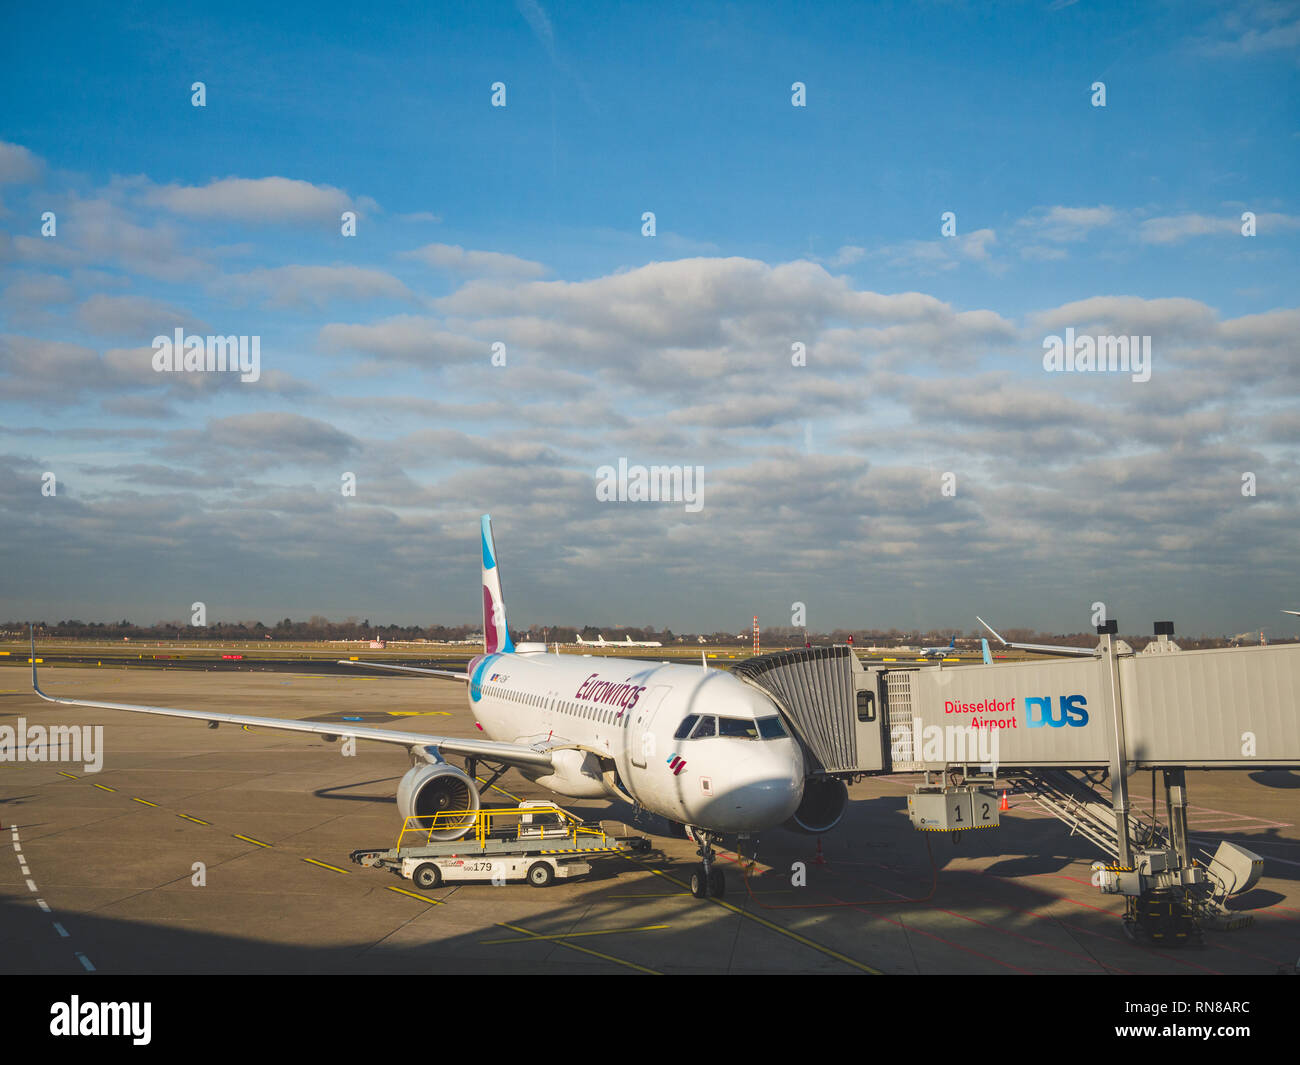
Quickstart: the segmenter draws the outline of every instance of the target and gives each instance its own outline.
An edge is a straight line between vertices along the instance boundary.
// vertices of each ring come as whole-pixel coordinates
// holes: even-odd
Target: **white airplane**
[[[950,644],[946,646],[941,646],[922,648],[920,652],[921,657],[930,658],[941,658],[956,654],[955,641],[955,634],[950,640]]]
[[[481,786],[485,788],[511,767],[545,788],[573,798],[618,798],[688,827],[702,861],[691,872],[691,891],[697,898],[723,894],[722,870],[714,866],[714,845],[725,833],[746,835],[782,824],[813,834],[827,831],[840,821],[848,796],[843,783],[832,778],[806,778],[803,751],[782,722],[777,705],[767,694],[723,670],[614,657],[596,662],[583,656],[549,654],[541,643],[511,643],[489,516],[481,520],[484,653],[470,660],[466,673],[409,666],[353,662],[343,663],[466,681],[469,707],[484,738],[444,737],[376,728],[65,698],[44,694],[37,683],[34,632],[32,638],[32,684],[40,698],[60,704],[187,718],[214,726],[227,724],[389,743],[409,748],[414,764],[397,785],[397,806],[403,818],[466,810],[464,824],[434,838],[458,839],[468,831],[480,802],[477,763],[486,763],[496,774]],[[465,770],[446,761],[448,755],[466,759]]]
[[[599,634],[596,641],[585,641],[579,633],[576,638],[577,644],[585,646],[608,647],[661,647],[663,643],[655,641],[632,641],[630,636],[626,636],[623,644],[604,640],[603,634]]]
[[[637,647],[662,647],[662,643],[658,641],[635,641],[631,640],[630,636],[625,636],[625,645]]]

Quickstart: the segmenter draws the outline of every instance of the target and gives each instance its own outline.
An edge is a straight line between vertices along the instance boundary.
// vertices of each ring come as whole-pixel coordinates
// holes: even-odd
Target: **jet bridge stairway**
[[[1071,835],[1081,835],[1113,859],[1119,859],[1120,849],[1114,810],[1108,791],[1104,796],[1087,776],[1080,777],[1064,770],[1043,769],[1016,774],[1008,772],[1005,777],[1016,784],[1018,789],[1030,795],[1041,807],[1068,827]],[[1162,845],[1163,837],[1159,830],[1135,817],[1129,816],[1129,839],[1141,848]]]

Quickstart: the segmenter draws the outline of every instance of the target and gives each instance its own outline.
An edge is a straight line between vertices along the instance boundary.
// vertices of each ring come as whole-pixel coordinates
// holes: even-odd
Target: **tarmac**
[[[341,745],[303,736],[48,704],[31,694],[26,668],[0,669],[0,725],[102,725],[104,750],[99,773],[78,762],[0,762],[0,973],[667,973],[1228,974],[1294,972],[1300,949],[1300,773],[1188,773],[1191,837],[1208,851],[1230,837],[1265,857],[1265,878],[1232,904],[1255,918],[1243,931],[1206,931],[1203,947],[1155,947],[1131,942],[1121,929],[1122,900],[1091,887],[1089,865],[1102,855],[1021,796],[1012,795],[1000,828],[951,837],[913,832],[905,813],[911,777],[875,777],[853,784],[845,820],[820,840],[778,828],[763,834],[748,874],[731,848],[722,851],[728,889],[723,899],[696,900],[686,887],[696,848],[665,823],[616,802],[565,800],[508,772],[483,804],[509,806],[522,799],[552,799],[581,816],[650,838],[649,854],[600,857],[588,877],[539,889],[523,883],[446,885],[428,894],[387,873],[350,864],[351,850],[392,846],[399,827],[394,795],[410,759],[400,748],[360,742],[348,758]],[[420,677],[110,668],[44,667],[41,685],[49,694],[296,719],[339,720],[347,716],[436,735],[478,735],[460,683]],[[1148,808],[1150,785],[1141,773],[1130,784],[1139,812]]]

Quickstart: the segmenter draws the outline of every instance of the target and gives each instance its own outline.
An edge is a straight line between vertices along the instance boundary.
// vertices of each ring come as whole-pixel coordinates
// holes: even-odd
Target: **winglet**
[[[987,638],[981,638],[983,664],[992,666],[993,662]]]
[[[1007,641],[981,618],[977,615],[977,621],[993,635],[1003,646],[1007,645]]]
[[[42,698],[47,698],[44,693],[40,690],[37,675],[37,661],[35,649],[34,632],[34,625],[29,625],[30,643],[30,658],[32,677],[32,686],[35,693]]]

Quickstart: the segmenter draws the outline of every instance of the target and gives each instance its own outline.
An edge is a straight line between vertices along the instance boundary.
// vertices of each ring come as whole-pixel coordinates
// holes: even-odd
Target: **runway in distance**
[[[481,518],[483,653],[471,659],[466,672],[350,661],[343,664],[432,676],[466,682],[468,703],[484,739],[437,736],[385,729],[57,697],[41,692],[37,677],[35,639],[32,635],[32,684],[37,695],[53,703],[193,719],[213,727],[229,724],[407,746],[414,764],[397,785],[397,805],[402,818],[466,811],[439,839],[458,839],[467,832],[480,805],[479,763],[494,769],[486,788],[511,767],[552,792],[575,798],[616,798],[690,828],[702,861],[691,872],[691,891],[697,898],[723,894],[722,871],[714,866],[714,846],[724,834],[750,835],[784,823],[797,830],[821,834],[838,824],[848,797],[843,784],[831,778],[806,780],[803,751],[782,722],[776,703],[764,692],[723,670],[627,658],[548,653],[544,644],[511,642],[489,515]],[[449,755],[466,759],[465,770],[446,761]]]

